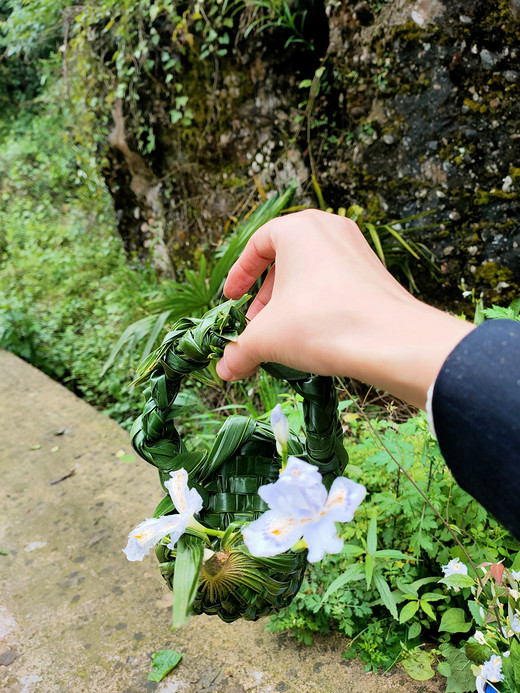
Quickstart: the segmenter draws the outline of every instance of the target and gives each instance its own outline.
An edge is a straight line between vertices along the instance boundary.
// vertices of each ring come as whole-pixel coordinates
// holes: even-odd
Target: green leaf
[[[433,657],[426,652],[415,647],[410,656],[402,661],[403,666],[411,678],[420,681],[425,681],[434,677],[435,673],[431,665]]]
[[[434,612],[428,601],[423,601],[421,598],[420,603],[420,605],[422,609],[426,614],[428,616],[433,620],[437,620]]]
[[[439,628],[440,631],[444,631],[450,633],[466,633],[471,627],[471,623],[467,623],[465,620],[465,610],[458,608],[450,608],[443,614]]]
[[[450,587],[464,588],[473,586],[475,584],[475,580],[471,576],[462,574],[454,574],[444,578],[438,581],[443,583]]]
[[[395,619],[398,620],[397,607],[393,596],[389,586],[385,579],[380,575],[376,573],[373,578],[375,587],[376,587],[381,597],[382,602],[387,608]]]
[[[371,519],[367,535],[367,551],[369,555],[374,556],[377,549],[377,522],[376,517],[374,514]]]
[[[382,263],[386,266],[385,256],[384,253],[380,238],[375,226],[371,223],[367,222],[364,226],[368,231],[370,235],[374,248]]]
[[[473,618],[478,626],[481,627],[484,625],[484,620],[480,613],[480,607],[475,600],[471,600],[467,604]]]
[[[411,587],[415,590],[417,590],[421,587],[427,584],[431,584],[432,583],[437,582],[437,578],[433,577],[429,577],[427,578],[423,578],[416,580],[412,582]]]
[[[414,616],[417,611],[419,607],[419,603],[416,601],[411,601],[405,605],[401,611],[399,618],[400,623],[403,623],[409,620]]]
[[[406,241],[401,234],[396,231],[391,225],[388,224],[383,227],[393,236],[414,258],[419,259],[418,255],[415,251]]]
[[[341,551],[342,557],[349,558],[356,558],[360,556],[364,553],[364,549],[360,546],[352,544],[345,544]]]
[[[329,597],[349,582],[357,581],[363,579],[365,576],[360,564],[353,564],[348,566],[344,573],[339,576],[333,581],[324,594],[322,598],[322,603],[326,601],[328,597]]]
[[[418,598],[418,591],[413,584],[410,585],[398,580],[396,582],[398,588],[408,599],[412,596]]]
[[[444,661],[442,661],[438,663],[437,669],[440,675],[447,677],[451,675],[451,668],[448,662]]]
[[[385,549],[381,550],[377,550],[375,553],[376,558],[391,558],[399,560],[414,560],[414,557],[403,553],[397,550],[389,549]]]
[[[473,662],[479,665],[482,664],[491,657],[493,653],[490,647],[481,644],[476,642],[467,642],[464,647],[465,652],[467,657]]]
[[[366,580],[367,588],[370,588],[372,582],[372,578],[374,569],[374,561],[371,554],[369,552],[365,557],[365,576]]]
[[[172,650],[161,650],[152,654],[152,667],[147,677],[148,681],[159,682],[171,671],[178,665],[181,660],[183,655]]]
[[[428,592],[421,595],[421,601],[427,601],[427,602],[443,600],[447,599],[447,595],[436,593],[432,593]]]
[[[204,543],[202,539],[188,535],[182,535],[175,546],[177,551],[173,581],[173,628],[177,628],[185,622],[194,599],[199,581],[203,555]]]
[[[520,690],[520,643],[516,640],[512,640],[510,647],[510,657],[503,660],[507,667],[512,669],[513,678],[516,685],[516,690]]]
[[[199,473],[199,480],[202,484],[209,474],[213,473],[227,460],[233,456],[236,450],[250,438],[254,431],[255,427],[255,422],[248,417],[242,416],[234,416],[227,419],[219,431],[202,469]]]
[[[408,630],[408,639],[411,640],[419,636],[422,628],[421,624],[417,621],[414,621],[410,626]]]
[[[520,570],[520,552],[519,550],[516,554],[510,569],[514,571],[516,571]]]
[[[450,646],[445,655],[448,665],[449,663],[451,674],[447,677],[446,686],[446,693],[473,693],[475,690],[475,678],[471,666],[471,662],[466,655],[464,649],[457,649]]]

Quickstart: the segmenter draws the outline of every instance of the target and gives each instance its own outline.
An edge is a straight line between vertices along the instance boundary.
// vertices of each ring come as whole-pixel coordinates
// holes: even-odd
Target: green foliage
[[[18,354],[123,422],[134,417],[139,397],[128,392],[128,364],[100,381],[99,374],[114,338],[128,319],[140,309],[142,293],[150,290],[153,275],[146,271],[133,271],[129,269],[109,211],[109,201],[93,169],[83,176],[77,162],[82,161],[83,153],[75,148],[67,137],[67,123],[62,114],[49,106],[45,114],[33,118],[23,135],[16,124],[0,147],[0,346]]]
[[[352,638],[347,656],[358,656],[366,662],[368,668],[388,668],[399,658],[413,679],[426,680],[434,675],[436,666],[453,690],[459,690],[470,675],[474,691],[475,677],[470,667],[451,668],[451,659],[460,656],[455,646],[478,627],[479,607],[469,607],[470,586],[475,584],[474,576],[457,574],[439,581],[443,566],[452,558],[469,555],[475,565],[488,561],[512,560],[518,547],[509,534],[472,499],[454,483],[422,416],[397,425],[384,420],[372,421],[367,430],[357,418],[345,411],[352,432],[345,442],[351,459],[346,474],[367,487],[370,495],[357,512],[355,522],[340,528],[345,544],[341,554],[326,557],[320,564],[310,565],[303,588],[291,606],[276,617],[271,617],[270,630],[290,629],[302,642],[311,642],[313,632],[339,631]],[[462,545],[453,547],[453,537],[433,509],[439,510]],[[405,478],[404,470],[411,474],[417,489]],[[424,499],[417,490],[427,494],[433,508]]]
[[[19,2],[15,0],[0,0],[0,110],[3,122],[16,116],[21,103],[26,113],[32,114],[42,88],[48,76],[49,68],[48,62],[52,63],[51,57],[58,46],[61,24],[58,20],[65,4],[63,0],[35,0],[31,3]]]
[[[520,321],[520,298],[516,298],[508,307],[503,307],[494,305],[490,308],[484,308],[482,311],[485,318],[490,319],[508,319]]]
[[[163,334],[166,321],[172,323],[184,316],[198,317],[219,303],[224,281],[229,271],[253,233],[262,225],[279,214],[290,203],[296,187],[291,186],[281,195],[276,194],[263,203],[240,223],[235,231],[226,238],[207,261],[205,255],[200,255],[198,270],[185,269],[183,282],[164,282],[159,290],[148,296],[146,309],[147,315],[127,327],[114,346],[102,370],[101,376],[115,363],[127,358],[129,354],[134,354],[138,343],[145,341],[141,359],[146,358]]]
[[[154,152],[161,134],[159,126],[165,112],[181,138],[188,135],[193,124],[203,130],[208,118],[207,104],[197,92],[194,72],[210,75],[218,64],[233,53],[240,38],[271,28],[281,31],[288,45],[293,42],[304,44],[306,49],[312,50],[312,44],[303,34],[306,11],[293,11],[285,0],[257,0],[252,3],[242,0],[192,0],[182,3],[171,0],[97,0],[84,4],[71,4],[65,0],[26,0],[22,3],[10,0],[0,2],[0,47],[7,46],[9,55],[25,58],[33,71],[41,68],[41,58],[59,54],[64,64],[64,77],[71,105],[76,115],[74,129],[77,137],[89,146],[104,146],[111,121],[111,111],[116,100],[123,99],[127,130],[132,133],[132,149],[145,155]],[[22,81],[13,74],[13,86],[22,85]],[[155,111],[160,102],[160,113]]]
[[[244,34],[246,38],[249,34],[260,33],[268,29],[277,28],[281,28],[286,30],[288,36],[283,47],[287,48],[292,43],[298,43],[303,45],[310,50],[315,50],[312,42],[308,40],[304,34],[304,30],[307,14],[307,10],[296,9],[292,7],[290,3],[285,0],[251,0],[250,3],[253,9],[252,18]]]

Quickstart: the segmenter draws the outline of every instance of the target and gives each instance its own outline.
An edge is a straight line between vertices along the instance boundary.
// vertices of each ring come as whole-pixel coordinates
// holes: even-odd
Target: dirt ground
[[[0,552],[0,589],[0,690],[9,693],[139,693],[152,690],[161,693],[341,693],[442,692],[442,681],[412,682],[400,667],[385,676],[365,672],[362,663],[342,659],[346,641],[338,636],[318,637],[312,647],[300,645],[292,637],[265,632],[265,622],[225,624],[213,617],[194,617],[174,634],[169,631],[171,594],[163,585],[152,556],[140,563],[128,563],[122,551],[129,530],[151,513],[161,495],[155,470],[139,459],[122,456],[131,452],[127,433],[58,384],[13,355],[0,350],[0,408],[3,431],[0,440]],[[160,684],[147,681],[151,653],[167,647],[184,653],[182,662]]]

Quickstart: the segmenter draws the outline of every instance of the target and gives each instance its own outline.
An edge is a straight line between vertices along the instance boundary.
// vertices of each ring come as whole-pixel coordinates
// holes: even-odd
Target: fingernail
[[[227,381],[232,380],[233,377],[232,374],[225,364],[224,359],[222,359],[217,363],[216,368],[217,372],[220,378]]]

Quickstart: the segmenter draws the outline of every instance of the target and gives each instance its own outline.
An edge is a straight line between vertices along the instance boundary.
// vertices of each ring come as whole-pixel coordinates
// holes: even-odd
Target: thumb
[[[258,368],[263,359],[259,358],[254,347],[254,341],[251,334],[251,323],[240,336],[236,342],[231,342],[225,347],[222,358],[219,361],[216,366],[217,373],[223,380],[232,381],[243,379],[253,375]]]

